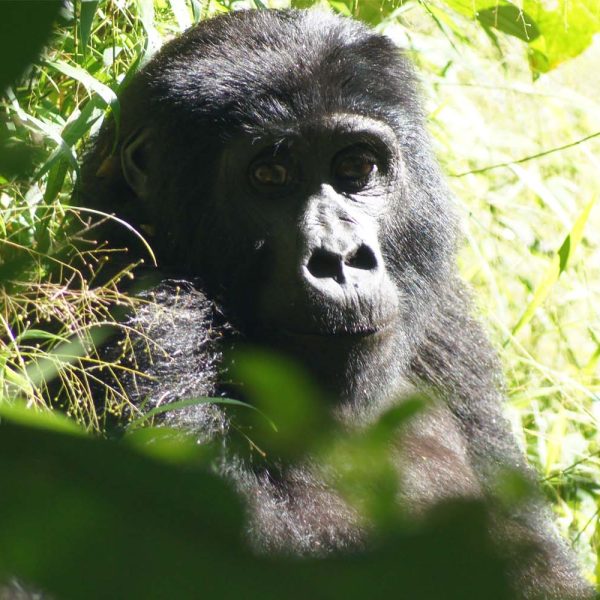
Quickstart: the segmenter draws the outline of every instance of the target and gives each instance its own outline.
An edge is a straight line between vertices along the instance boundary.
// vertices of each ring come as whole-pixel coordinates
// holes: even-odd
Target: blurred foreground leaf
[[[219,479],[206,473],[171,467],[140,455],[122,445],[4,424],[0,429],[0,469],[3,474],[3,491],[0,497],[0,567],[3,577],[16,574],[25,581],[34,583],[62,598],[176,598],[197,596],[198,588],[209,596],[218,597],[218,582],[225,578],[228,561],[236,562],[240,551],[241,507],[232,491]]]
[[[10,422],[33,428],[37,428],[62,433],[78,435],[84,435],[84,431],[79,427],[75,421],[58,412],[47,409],[38,410],[28,407],[23,403],[16,402],[12,403],[0,401],[0,423],[6,420]]]
[[[317,444],[322,434],[331,432],[332,423],[326,400],[320,391],[302,369],[294,362],[256,348],[248,348],[236,352],[232,364],[231,371],[234,378],[244,382],[241,392],[260,412],[247,411],[246,417],[249,436],[258,449],[272,456],[292,460],[308,451]]]
[[[6,0],[0,3],[0,54],[2,58],[0,64],[0,93],[22,73],[28,65],[33,62],[50,36],[53,23],[58,15],[62,4],[59,0]]]
[[[201,598],[274,600],[319,597],[331,599],[482,600],[509,600],[502,561],[495,557],[487,532],[488,526],[485,509],[477,503],[459,503],[440,507],[425,524],[412,523],[410,531],[389,530],[384,540],[371,551],[346,556],[303,560],[256,556],[244,548],[241,539],[243,508],[233,493],[219,478],[188,465],[163,463],[147,457],[122,444],[66,435],[4,423],[0,428],[0,466],[3,488],[0,497],[0,579],[15,576],[63,600],[120,598],[171,599]]]
[[[375,422],[368,427],[351,433],[341,433],[324,439],[324,444],[320,451],[323,464],[328,465],[326,472],[331,474],[331,483],[351,506],[357,509],[359,513],[380,526],[386,526],[400,519],[402,506],[398,504],[399,488],[398,468],[394,461],[396,457],[392,449],[395,442],[401,445],[401,437],[400,428],[414,416],[426,408],[427,399],[416,396],[403,399],[401,403],[388,410]]]

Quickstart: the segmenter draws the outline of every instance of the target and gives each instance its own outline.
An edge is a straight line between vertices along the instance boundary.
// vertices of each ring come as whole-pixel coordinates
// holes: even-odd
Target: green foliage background
[[[122,569],[133,552],[152,565],[151,554],[163,545],[173,561],[154,565],[158,575],[181,568],[181,597],[192,595],[194,556],[219,555],[220,561],[202,563],[207,579],[218,573],[223,598],[272,575],[272,566],[248,557],[229,539],[230,565],[240,576],[232,581],[224,571],[218,536],[206,536],[205,523],[192,505],[209,506],[221,483],[202,477],[211,455],[161,430],[133,428],[125,446],[43,430],[106,432],[105,415],[97,414],[91,391],[101,368],[118,373],[135,365],[105,365],[94,350],[105,326],[114,322],[114,304],[135,302],[120,292],[121,282],[134,276],[134,265],[99,285],[104,267],[118,249],[75,242],[91,233],[99,217],[69,204],[83,146],[111,109],[118,116],[117,89],[162,43],[202,18],[230,9],[288,6],[287,1],[104,0],[78,2],[0,2],[0,90],[0,257],[0,463],[4,474],[0,513],[0,575],[17,574],[65,597],[94,597],[68,574],[70,565],[80,568],[100,591],[98,597],[113,597],[107,590],[130,590],[128,597],[170,597],[154,575]],[[595,0],[524,0],[518,3],[471,0],[384,2],[377,0],[331,0],[320,7],[359,17],[397,41],[414,59],[420,70],[432,137],[456,197],[466,233],[460,268],[475,290],[481,313],[504,360],[509,414],[528,456],[538,469],[562,530],[575,546],[591,579],[597,576],[600,388],[600,167],[600,45],[594,37],[600,30],[600,7]],[[365,575],[346,595],[374,582],[376,562],[396,561],[407,544],[424,549],[415,555],[447,576],[447,594],[460,567],[434,555],[425,530],[417,540],[405,536],[361,562]],[[283,579],[317,581],[322,569],[339,570],[331,588],[342,593],[347,564],[311,564],[301,573],[278,563]],[[497,562],[483,555],[481,588],[474,584],[473,598],[488,597]],[[225,491],[227,507],[215,521],[238,532],[240,515],[234,496]],[[111,414],[122,415],[129,403],[117,385],[103,389]],[[459,513],[456,521],[442,519],[439,529],[451,533],[452,523],[477,523],[476,512]],[[113,559],[81,561],[94,545]],[[256,595],[274,595],[278,587],[256,586]],[[369,445],[369,465],[383,458]],[[193,521],[187,545],[178,537]],[[56,547],[54,536],[66,538],[71,543]],[[497,598],[507,597],[500,577]],[[64,421],[54,409],[61,408],[72,420]],[[113,573],[113,578],[98,577],[98,569]],[[314,5],[312,1],[296,0],[294,6]],[[189,516],[173,525],[175,513]],[[288,385],[302,387],[293,377]],[[157,503],[147,507],[148,495]]]

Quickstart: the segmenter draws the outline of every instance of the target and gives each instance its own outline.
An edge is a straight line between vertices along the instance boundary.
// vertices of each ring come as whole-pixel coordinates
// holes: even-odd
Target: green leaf
[[[534,294],[533,298],[520,317],[512,331],[513,337],[524,326],[530,321],[539,307],[545,300],[561,274],[567,269],[573,255],[583,236],[583,232],[589,217],[590,212],[596,201],[596,196],[594,199],[586,205],[576,220],[571,230],[564,240],[561,246],[554,256]]]
[[[361,0],[361,1],[351,2],[350,7],[353,11],[352,16],[362,21],[372,25],[378,25],[388,16],[402,4],[401,0]]]
[[[292,0],[291,5],[294,8],[302,9],[324,4],[329,6],[336,12],[345,16],[350,16],[372,25],[377,25],[388,16],[396,9],[403,4],[403,0],[360,0],[360,2],[356,0],[324,0]]]
[[[106,104],[110,106],[117,121],[119,120],[119,102],[116,93],[109,87],[99,81],[82,68],[71,65],[61,60],[54,61],[48,60],[47,64],[53,67],[65,75],[78,81],[91,93],[97,94]]]
[[[154,427],[141,427],[133,431],[127,430],[123,440],[126,444],[141,453],[165,462],[180,464],[191,463],[209,467],[215,463],[214,447],[210,444],[198,444],[197,440],[187,432],[162,425]]]
[[[463,0],[444,0],[447,6],[464,16],[477,19],[490,36],[490,27],[527,42],[537,38],[540,34],[539,28],[530,14],[506,0]]]
[[[51,341],[69,343],[69,339],[44,330],[34,329],[28,329],[15,338],[17,343],[33,339],[37,341],[42,340],[47,341]]]
[[[313,0],[292,0],[291,3],[291,7],[297,9],[305,9],[315,5],[315,4],[319,4],[318,0],[317,1]]]
[[[49,172],[45,191],[44,192],[44,202],[49,204],[55,200],[62,188],[69,166],[69,161],[65,157],[63,152],[60,157],[52,166]]]
[[[249,550],[243,543],[244,527],[242,505],[231,486],[197,466],[199,461],[156,461],[125,444],[4,423],[0,426],[0,470],[3,479],[0,500],[0,578],[17,577],[43,590],[52,598],[99,600],[118,598],[153,600],[164,599],[215,598],[221,600],[302,600],[316,596],[336,600],[388,600],[392,598],[463,600],[508,600],[514,597],[507,585],[505,560],[499,557],[486,526],[490,519],[482,503],[454,501],[401,528],[399,523],[390,524],[370,550],[357,548],[352,552],[301,560],[272,552],[265,556]]]
[[[484,27],[491,27],[527,42],[534,40],[541,34],[536,24],[529,15],[514,5],[505,5],[485,9],[477,12],[476,17]]]
[[[373,424],[359,432],[354,431],[349,434],[327,435],[323,440],[323,444],[318,453],[326,466],[325,472],[333,475],[330,482],[358,512],[382,526],[393,523],[397,519],[399,514],[397,469],[390,453],[390,447],[394,444],[402,445],[402,439],[400,428],[416,414],[423,410],[427,402],[426,398],[416,397],[409,397],[385,413]]]
[[[85,435],[85,431],[77,425],[74,420],[67,417],[60,413],[49,410],[38,410],[28,407],[22,403],[8,403],[4,402],[0,404],[0,422],[7,421],[24,426],[67,434]]]
[[[552,4],[552,9],[548,9],[548,4],[539,0],[524,0],[523,9],[534,19],[541,33],[530,45],[529,59],[532,70],[537,73],[546,72],[554,68],[563,62],[578,55],[586,49],[592,41],[594,35],[600,31],[600,3],[596,0],[556,0]]]
[[[62,133],[62,137],[68,144],[73,145],[82,138],[103,115],[103,110],[97,106],[98,102],[95,98],[87,102],[80,114],[73,121],[69,120]]]
[[[39,385],[43,382],[48,382],[55,378],[67,365],[88,354],[94,345],[99,346],[106,338],[109,334],[110,330],[108,328],[100,327],[89,332],[89,339],[84,340],[80,338],[75,337],[64,343],[60,344],[42,358],[38,360],[32,361],[27,364],[27,376],[30,382],[34,385]]]
[[[93,21],[98,5],[98,0],[81,0],[80,8],[79,31],[80,38],[82,49],[82,53],[86,56],[90,33],[92,28]]]
[[[54,167],[56,163],[63,160],[67,160],[70,166],[76,171],[78,171],[78,164],[74,159],[73,147],[91,128],[103,115],[103,110],[97,106],[104,102],[96,96],[87,103],[79,115],[73,121],[69,121],[62,131],[61,136],[62,142],[39,168],[36,173],[36,178],[39,178]]]
[[[348,2],[346,3],[341,0],[329,0],[330,6],[337,12],[345,16],[351,17],[352,13],[351,6],[352,2]]]
[[[590,335],[590,336],[596,345],[596,349],[592,354],[583,369],[583,373],[587,375],[593,375],[597,372],[598,366],[600,362],[600,341],[594,333],[593,329],[591,327],[587,329]]]
[[[146,31],[146,47],[142,61],[144,62],[150,58],[154,52],[160,48],[161,44],[161,37],[155,25],[155,12],[153,0],[136,0],[140,18],[145,31]]]
[[[80,436],[69,435],[3,422],[0,431],[0,469],[5,477],[0,500],[0,580],[14,574],[47,590],[50,597],[95,599],[110,598],[194,598],[199,588],[208,597],[244,598],[243,585],[250,586],[250,573],[244,581],[232,586],[231,595],[220,596],[214,579],[226,584],[239,561],[242,521],[241,505],[229,486],[215,476],[190,467],[166,464],[142,455],[127,446]]]
[[[130,423],[129,429],[132,430],[142,425],[156,416],[169,412],[175,411],[192,406],[211,403],[225,405],[240,406],[254,410],[258,410],[251,405],[241,401],[233,399],[218,397],[198,397],[172,402],[155,407],[140,417]],[[271,423],[273,427],[275,426]]]
[[[510,2],[503,0],[443,0],[446,5],[459,14],[472,18],[476,18],[478,12],[481,11],[491,10],[498,7],[509,6]]]
[[[6,364],[3,368],[2,373],[7,382],[11,384],[20,390],[25,394],[29,395],[33,394],[33,387],[31,383],[28,378],[13,369]]]
[[[235,352],[230,371],[235,381],[243,381],[243,394],[252,404],[260,409],[261,413],[246,412],[239,415],[239,421],[245,420],[244,429],[248,431],[253,444],[263,452],[288,459],[292,459],[307,452],[310,446],[317,443],[321,435],[331,431],[331,415],[326,409],[327,401],[306,373],[294,362],[256,348],[246,348]],[[265,421],[264,414],[273,421]]]

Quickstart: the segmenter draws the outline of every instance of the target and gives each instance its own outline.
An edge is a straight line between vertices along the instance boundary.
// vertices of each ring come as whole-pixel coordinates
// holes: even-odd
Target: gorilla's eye
[[[261,186],[282,186],[287,184],[289,179],[288,169],[283,164],[270,162],[264,162],[254,165],[251,169],[250,175],[253,182]]]
[[[342,184],[357,188],[364,187],[372,176],[377,172],[377,164],[373,157],[361,154],[351,154],[340,157],[336,162],[334,168],[334,177]]]

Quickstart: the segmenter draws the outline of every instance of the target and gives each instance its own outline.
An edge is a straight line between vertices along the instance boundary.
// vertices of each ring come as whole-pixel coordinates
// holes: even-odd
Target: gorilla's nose
[[[326,286],[330,280],[342,285],[353,282],[357,282],[375,273],[378,269],[379,262],[376,252],[368,245],[363,243],[342,251],[335,251],[322,247],[318,247],[313,250],[306,265],[306,271],[309,279],[318,280],[311,282],[318,287]]]

